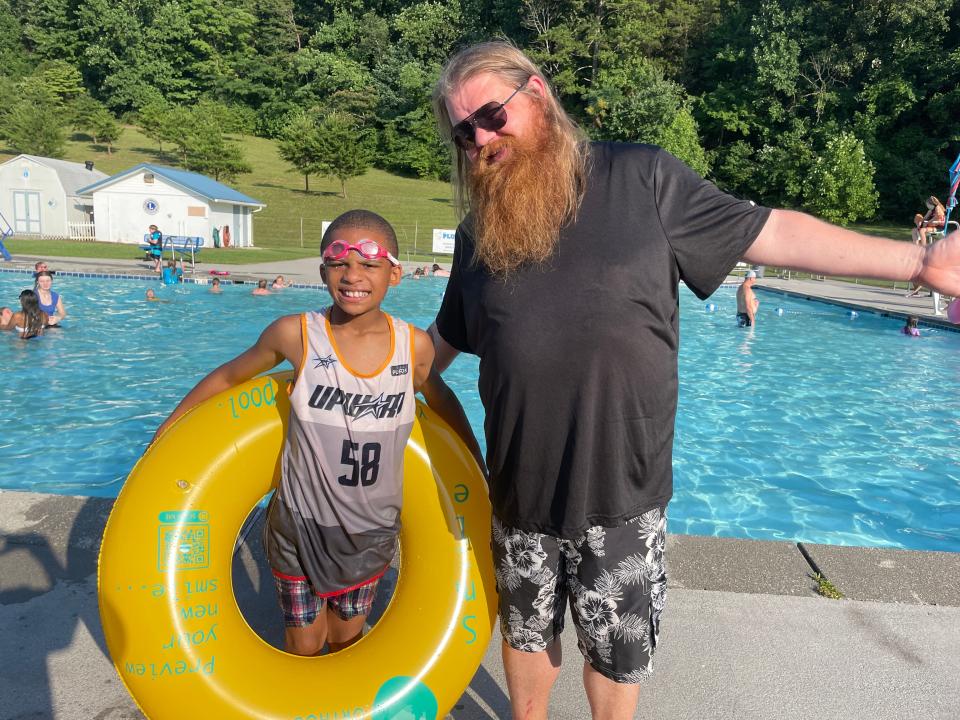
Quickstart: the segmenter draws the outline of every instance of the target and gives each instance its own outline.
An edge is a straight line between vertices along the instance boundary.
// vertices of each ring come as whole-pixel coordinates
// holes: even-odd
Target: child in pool
[[[326,642],[334,652],[359,640],[378,582],[395,555],[402,495],[403,453],[415,418],[414,392],[421,392],[429,405],[461,436],[483,469],[481,453],[460,403],[433,366],[434,349],[428,334],[384,313],[380,306],[389,288],[401,280],[396,234],[382,217],[366,210],[352,210],[334,219],[323,237],[321,275],[334,304],[322,310],[281,317],[266,328],[253,346],[208,375],[191,390],[157,431],[157,436],[191,407],[287,360],[295,369],[289,422],[282,456],[280,482],[268,509],[263,539],[284,616],[286,650],[299,655],[318,655]]]
[[[920,332],[918,328],[918,316],[909,316],[904,326],[901,331],[903,334],[911,336],[920,336]]]

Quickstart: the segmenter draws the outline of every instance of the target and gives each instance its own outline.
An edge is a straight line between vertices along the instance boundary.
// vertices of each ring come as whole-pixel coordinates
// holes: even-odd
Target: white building
[[[50,158],[22,154],[0,164],[0,212],[16,235],[87,238],[92,237],[93,205],[89,198],[80,197],[79,189],[108,177],[105,173],[93,169],[93,162],[79,163]]]
[[[206,176],[180,169],[147,163],[141,164],[80,189],[81,196],[92,198],[97,240],[124,243],[142,243],[150,225],[155,223],[164,236],[202,237],[205,247],[211,247],[215,228],[221,238],[229,237],[230,246],[253,247],[252,213],[262,210],[264,204]]]

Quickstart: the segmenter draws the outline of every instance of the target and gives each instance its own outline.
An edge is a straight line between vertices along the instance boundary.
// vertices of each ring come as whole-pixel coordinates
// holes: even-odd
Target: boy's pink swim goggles
[[[334,240],[322,253],[323,260],[340,260],[346,257],[352,249],[364,258],[370,260],[385,258],[394,266],[400,266],[399,261],[387,250],[373,240],[362,240],[355,244],[351,244],[340,240]]]

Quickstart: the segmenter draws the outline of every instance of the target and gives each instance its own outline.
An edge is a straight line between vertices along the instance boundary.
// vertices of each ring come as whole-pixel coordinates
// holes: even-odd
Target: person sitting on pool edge
[[[295,370],[279,485],[269,505],[263,539],[286,624],[285,645],[288,652],[307,656],[319,654],[326,642],[332,652],[357,642],[373,602],[378,581],[394,557],[400,525],[404,449],[414,421],[416,391],[459,434],[483,469],[481,452],[460,403],[435,370],[433,345],[427,333],[383,312],[380,306],[389,288],[401,282],[396,235],[384,218],[365,210],[351,210],[334,219],[323,236],[321,276],[334,303],[323,310],[281,317],[266,328],[253,346],[209,374],[191,390],[157,431],[155,438],[192,407],[287,360]]]

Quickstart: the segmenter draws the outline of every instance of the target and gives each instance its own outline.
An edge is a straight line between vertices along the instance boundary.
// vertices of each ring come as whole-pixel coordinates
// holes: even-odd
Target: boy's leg
[[[367,615],[357,616],[347,620],[342,619],[328,606],[326,615],[328,624],[327,640],[330,652],[337,652],[355,643],[362,637],[363,629]]]
[[[362,636],[363,628],[367,617],[371,611],[379,582],[379,577],[354,589],[329,598],[327,612],[328,628],[327,641],[331,652],[339,651],[357,642]]]
[[[290,653],[305,656],[314,656],[320,653],[326,641],[327,631],[327,619],[323,599],[316,596],[306,578],[279,577],[274,573],[274,579],[278,600],[284,616],[285,632],[285,650]]]
[[[304,626],[286,626],[285,631],[285,650],[289,653],[304,656],[314,656],[320,654],[327,639],[328,627],[326,612],[320,610],[312,624]]]

